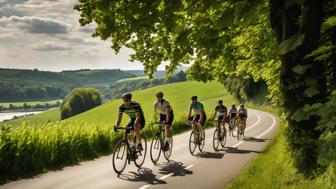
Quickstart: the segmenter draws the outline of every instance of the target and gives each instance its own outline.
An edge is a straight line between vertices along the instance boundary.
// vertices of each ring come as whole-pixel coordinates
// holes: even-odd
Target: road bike
[[[244,138],[245,126],[243,121],[242,118],[239,118],[238,121],[238,125],[237,136],[238,140],[240,140]]]
[[[229,119],[228,125],[229,123],[229,135],[233,137],[234,137],[234,133],[235,129],[234,124],[234,119],[235,118]]]
[[[213,124],[216,128],[214,132],[213,139],[213,147],[215,151],[218,151],[219,149],[219,145],[220,147],[220,144],[223,149],[225,146],[227,136],[227,132],[225,127],[225,123],[220,120],[213,120]]]
[[[151,143],[150,150],[150,155],[151,159],[154,164],[157,164],[161,154],[161,152],[163,153],[166,160],[169,161],[169,159],[172,153],[173,145],[173,140],[169,141],[168,146],[169,147],[165,148],[165,143],[166,139],[165,132],[165,126],[163,123],[159,122],[157,123],[152,123],[151,125],[152,129],[154,125],[158,125],[158,129],[155,133]]]
[[[187,124],[196,126],[194,127],[195,129],[191,132],[189,142],[189,149],[191,154],[194,155],[194,153],[197,147],[201,153],[203,149],[205,144],[205,132],[202,127],[199,121],[187,121]]]
[[[116,145],[114,150],[112,162],[114,170],[117,174],[121,174],[124,170],[126,166],[126,163],[130,164],[131,161],[134,161],[134,164],[139,168],[143,165],[146,155],[147,148],[147,144],[145,136],[141,135],[141,141],[143,148],[142,150],[139,149],[136,144],[137,144],[137,139],[133,128],[125,127],[127,128],[120,127],[114,130],[116,131],[117,133],[119,129],[125,130],[123,138]]]

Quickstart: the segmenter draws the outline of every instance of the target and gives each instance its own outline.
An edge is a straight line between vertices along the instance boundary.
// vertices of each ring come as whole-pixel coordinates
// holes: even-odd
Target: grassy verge
[[[319,189],[336,188],[336,167],[330,167],[326,173],[314,179],[308,179],[297,173],[292,164],[291,157],[287,149],[286,140],[284,136],[284,129],[287,125],[282,117],[278,131],[266,148],[264,152],[257,157],[242,174],[234,179],[227,187],[229,189],[256,189],[254,188],[263,189],[295,189],[299,188],[306,189]],[[272,110],[270,106],[261,107],[264,110]]]
[[[63,101],[60,99],[56,99],[58,100],[51,100],[39,101],[35,101],[19,102],[0,102],[0,106],[2,106],[6,108],[8,108],[11,103],[14,106],[19,107],[23,107],[24,103],[25,103],[29,106],[36,106],[38,104],[43,105],[47,103],[50,104],[56,104],[57,102],[61,103]]]

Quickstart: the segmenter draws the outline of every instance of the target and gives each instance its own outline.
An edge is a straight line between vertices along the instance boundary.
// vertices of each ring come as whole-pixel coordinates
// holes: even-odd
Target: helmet
[[[198,97],[197,96],[193,96],[192,95],[191,100],[197,100]]]
[[[219,105],[220,104],[223,103],[223,100],[218,100]]]
[[[233,104],[232,103],[232,107],[235,107],[237,105]]]
[[[161,97],[161,99],[164,95],[163,92],[160,91],[156,93],[155,96],[157,97]]]
[[[244,103],[241,103],[240,106],[244,106]]]
[[[132,94],[130,93],[125,93],[122,95],[122,99],[131,99],[132,98]]]

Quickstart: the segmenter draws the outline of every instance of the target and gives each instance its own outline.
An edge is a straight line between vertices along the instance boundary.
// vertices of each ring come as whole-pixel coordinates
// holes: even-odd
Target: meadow
[[[81,161],[95,158],[112,152],[113,147],[116,141],[121,137],[121,133],[117,134],[111,131],[115,121],[121,100],[115,100],[83,113],[63,121],[59,121],[46,123],[45,118],[51,119],[56,117],[59,113],[57,109],[52,110],[33,116],[27,118],[19,127],[15,127],[8,125],[1,126],[0,133],[0,181],[4,182],[9,180],[32,175],[46,171],[51,169],[73,164]],[[136,101],[140,102],[144,110],[147,123],[151,120],[153,109],[153,104],[155,99],[154,94],[158,91],[163,91],[174,108],[176,120],[173,126],[173,132],[177,133],[190,128],[184,124],[184,119],[187,112],[191,95],[198,95],[201,102],[203,102],[208,112],[214,107],[218,99],[223,99],[226,104],[233,102],[234,98],[228,94],[226,90],[221,84],[213,82],[206,83],[192,82],[181,82],[179,83],[169,84],[155,87],[140,91],[135,91],[133,94]],[[147,126],[142,132],[148,137],[152,136],[152,130]],[[123,124],[127,123],[128,119],[125,115],[123,120]]]
[[[13,106],[22,107],[24,106],[24,103],[30,106],[36,106],[38,104],[43,105],[47,103],[50,104],[56,104],[57,102],[61,103],[63,101],[60,99],[56,99],[52,100],[38,101],[19,102],[0,102],[0,106],[2,106],[8,108],[11,103]]]

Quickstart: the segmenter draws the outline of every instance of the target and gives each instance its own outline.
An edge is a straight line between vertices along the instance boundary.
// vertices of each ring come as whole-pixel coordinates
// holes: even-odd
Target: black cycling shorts
[[[169,120],[168,121],[166,120],[167,118],[166,114],[164,114],[160,113],[160,122],[166,122],[167,125],[171,126],[174,119],[174,114],[172,110],[170,113]]]
[[[190,121],[199,121],[201,117],[200,114],[195,114],[197,115],[191,116]],[[202,122],[201,121],[201,125],[204,125],[206,121],[206,115],[204,112],[203,116],[204,114],[204,118]]]
[[[131,119],[128,123],[126,127],[129,128],[135,129],[134,128],[136,118],[132,118],[134,119]],[[141,130],[144,128],[145,124],[145,120],[146,119],[142,118],[140,124],[141,122]]]

